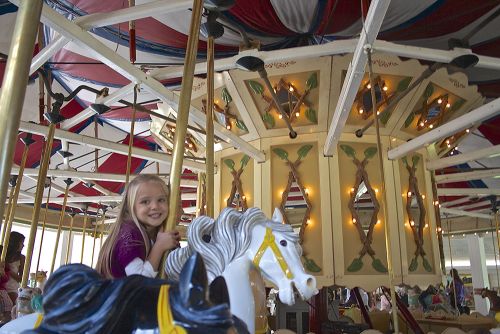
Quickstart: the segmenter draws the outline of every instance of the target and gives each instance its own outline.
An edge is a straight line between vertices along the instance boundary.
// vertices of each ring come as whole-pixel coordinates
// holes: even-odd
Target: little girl
[[[152,175],[140,174],[131,181],[125,191],[118,217],[101,249],[96,267],[97,271],[106,278],[119,278],[136,274],[155,278],[162,256],[165,251],[179,247],[180,239],[179,231],[162,231],[161,227],[163,222],[168,217],[168,201],[169,191],[166,185],[158,176]]]
[[[6,269],[8,269],[9,277],[8,281],[5,283],[5,287],[13,303],[15,303],[17,298],[18,289],[20,286],[20,284],[24,267],[25,257],[21,252],[24,246],[24,242],[25,238],[23,234],[15,231],[11,231],[6,256]]]

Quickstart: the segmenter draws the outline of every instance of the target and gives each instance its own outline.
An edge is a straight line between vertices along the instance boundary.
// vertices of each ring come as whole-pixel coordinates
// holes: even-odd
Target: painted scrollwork
[[[300,216],[299,243],[302,245],[304,238],[304,233],[310,218],[312,207],[307,191],[301,181],[298,169],[302,161],[311,149],[313,145],[302,145],[297,152],[297,159],[293,162],[289,159],[289,155],[287,151],[281,148],[273,148],[272,151],[286,162],[289,172],[287,184],[282,194],[281,202],[279,208],[283,216],[285,223],[294,226],[295,224],[291,221],[288,207],[290,207],[289,197],[292,187],[297,187],[305,204],[305,212],[299,211]],[[311,272],[318,272],[322,270],[312,259],[308,258],[305,252],[302,255],[304,262],[304,267]],[[295,209],[291,211],[296,211]]]
[[[379,272],[387,272],[387,269],[380,259],[376,258],[376,253],[372,247],[374,230],[375,226],[378,222],[378,213],[380,209],[380,205],[377,199],[376,190],[372,188],[365,168],[369,161],[377,152],[377,147],[368,147],[364,152],[364,156],[363,160],[359,160],[356,156],[356,152],[350,145],[339,145],[345,154],[351,158],[353,163],[356,167],[356,177],[354,185],[351,190],[348,205],[352,218],[352,222],[356,228],[361,242],[363,246],[359,253],[359,257],[354,259],[347,269],[350,272],[358,272],[363,266],[363,257],[368,254],[372,259],[372,267]]]
[[[413,155],[411,165],[406,157],[402,158],[402,161],[409,174],[409,186],[407,194],[406,207],[409,223],[416,247],[414,255],[415,255],[410,264],[409,271],[412,272],[418,268],[418,256],[422,257],[422,265],[427,272],[432,272],[432,267],[426,258],[426,254],[423,248],[424,240],[423,232],[426,225],[425,218],[426,220],[426,211],[423,200],[423,196],[420,192],[416,175],[417,165],[420,158],[418,155]]]

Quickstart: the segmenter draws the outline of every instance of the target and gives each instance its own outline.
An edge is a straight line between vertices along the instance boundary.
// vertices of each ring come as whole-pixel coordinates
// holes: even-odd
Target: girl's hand
[[[175,230],[171,230],[173,231],[165,231],[167,232],[160,231],[158,232],[156,240],[155,245],[158,244],[161,248],[164,251],[171,250],[180,247],[180,241],[181,237],[179,232]]]

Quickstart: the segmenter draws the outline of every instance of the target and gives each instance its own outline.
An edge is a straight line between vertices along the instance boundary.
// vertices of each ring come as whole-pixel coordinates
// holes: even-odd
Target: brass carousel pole
[[[7,221],[9,216],[10,216],[10,212],[12,208],[12,203],[13,203],[12,199],[15,188],[15,187],[17,180],[17,175],[12,175],[9,181],[9,184],[11,188],[8,199],[7,209],[5,213],[5,221]],[[3,228],[2,231],[0,242],[1,245],[3,245],[5,239],[6,225],[3,224],[3,219],[0,219],[0,228]]]
[[[197,53],[197,48],[199,37],[199,32],[202,10],[203,0],[194,0],[193,2],[191,22],[189,32],[182,79],[182,84],[178,109],[171,168],[169,176],[169,180],[171,192],[169,204],[169,215],[163,226],[166,231],[175,228],[179,211],[180,199],[180,178],[185,148],[184,144],[187,132],[188,119],[191,103],[191,99],[194,71]],[[164,261],[162,261],[160,270],[163,278],[164,276]]]
[[[66,251],[65,265],[69,263],[69,255],[71,251],[72,247],[71,248],[72,243],[72,239],[71,241],[72,236],[74,220],[76,213],[73,211],[71,211],[69,215],[70,215],[71,219],[70,222],[70,226],[68,240],[69,238]]]
[[[16,21],[12,35],[11,43],[0,95],[0,128],[0,141],[1,145],[0,154],[0,218],[4,216],[4,212],[9,178],[21,116],[29,75],[29,70],[33,54],[43,2],[42,0],[34,0],[32,1],[22,1],[19,6]]]
[[[497,253],[498,249],[495,240],[495,235],[492,231],[491,235],[491,239],[492,241],[493,251],[494,255],[496,272],[497,280],[497,291],[498,293],[500,282],[500,276],[497,259]],[[493,228],[493,223],[491,219],[490,222],[490,224]],[[496,215],[497,208],[496,210],[495,208],[494,214]]]
[[[39,272],[39,267],[41,256],[43,242],[44,238],[45,228],[46,226],[48,209],[50,201],[50,197],[52,185],[52,181],[49,177],[49,183],[48,188],[49,186],[47,197],[46,205],[44,211],[44,216],[42,224],[42,228],[39,248],[36,269],[35,273]]]
[[[91,261],[91,267],[93,267],[94,255],[95,254],[96,240],[98,238],[97,234],[97,230],[99,223],[96,219],[94,229],[94,236],[92,252]],[[102,219],[101,223],[103,226],[105,218],[105,212],[103,208]]]
[[[210,34],[207,43],[208,48],[207,51],[207,96],[206,119],[206,215],[213,218],[214,216],[214,126],[213,122],[214,92],[214,38],[212,34]]]
[[[131,125],[129,141],[128,150],[127,162],[126,169],[126,186],[128,185],[130,176],[131,162],[132,157],[131,156],[134,137],[135,125],[136,108],[137,100],[137,93],[138,85],[134,86],[134,101],[133,108]]]
[[[437,192],[437,188],[435,178],[435,172],[431,172],[431,180],[433,196],[434,201],[433,202],[434,209],[436,222],[436,227],[442,230],[442,224],[441,220],[440,211],[439,197]],[[443,275],[446,275],[446,271],[444,251],[443,240],[442,234],[438,234],[438,246],[440,254],[440,262],[442,270]]]
[[[81,256],[80,263],[83,263],[84,254],[85,240],[86,227],[88,218],[88,206],[86,206],[84,210],[84,217],[82,235],[82,239]]]
[[[21,284],[22,288],[27,286],[33,251],[36,235],[43,194],[45,186],[45,182],[38,182],[36,190],[31,223],[28,243]],[[45,180],[47,176],[47,170],[48,170],[53,143],[56,124],[64,119],[59,113],[61,107],[63,102],[63,96],[59,99],[56,99],[52,106],[52,111],[45,114],[50,123],[47,136],[42,159],[40,166],[38,177],[38,180]]]
[[[67,201],[69,189],[70,185],[74,182],[69,178],[63,181],[67,184],[66,185],[63,202],[61,210],[60,216],[56,238],[52,260],[51,266],[49,275],[50,274],[52,274],[54,270],[58,247],[60,237],[62,226],[64,219],[65,212]]]
[[[9,242],[12,225],[14,218],[16,209],[16,205],[18,198],[23,177],[24,170],[26,162],[28,155],[29,147],[34,141],[31,134],[27,134],[26,137],[20,140],[25,144],[24,148],[18,175],[15,186],[14,191],[12,195],[12,202],[8,217],[6,217],[6,223],[4,228],[5,232],[3,242],[3,247],[1,257],[0,256],[1,261],[5,261]]]
[[[375,128],[376,132],[379,169],[382,183],[381,187],[382,191],[381,193],[384,198],[381,203],[385,226],[385,238],[387,258],[387,262],[389,281],[390,292],[392,304],[392,310],[394,329],[394,333],[399,333],[398,312],[394,282],[394,274],[392,262],[392,249],[390,235],[391,237],[390,229],[390,225],[387,219],[385,189],[386,191],[384,170],[383,166],[382,147],[380,136],[379,119],[376,108],[375,84],[373,74],[371,55],[371,49],[367,49],[367,53],[370,85],[371,85],[371,92],[372,110],[374,117]]]

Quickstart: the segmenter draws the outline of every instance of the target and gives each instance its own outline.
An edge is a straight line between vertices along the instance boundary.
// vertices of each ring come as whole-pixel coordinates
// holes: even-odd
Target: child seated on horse
[[[96,268],[98,272],[106,278],[119,278],[136,274],[151,277],[156,277],[161,259],[165,251],[179,247],[180,236],[178,231],[163,231],[161,227],[163,222],[168,217],[168,203],[169,191],[162,179],[155,175],[140,174],[129,183],[124,193],[120,211],[115,224],[111,228],[109,235],[100,252]]]

